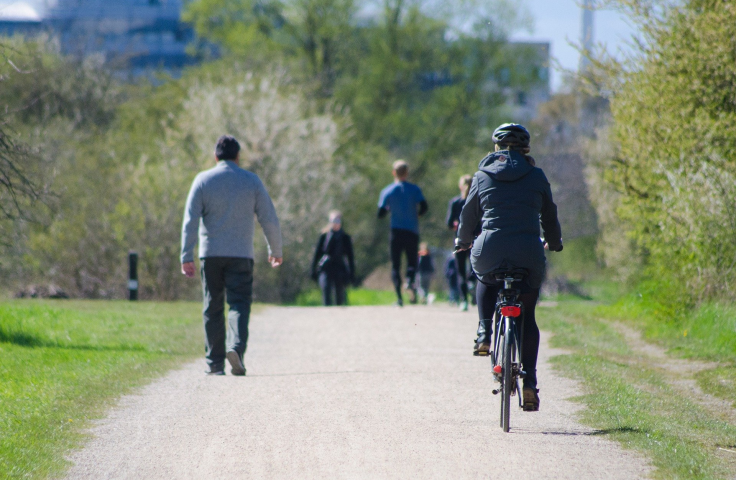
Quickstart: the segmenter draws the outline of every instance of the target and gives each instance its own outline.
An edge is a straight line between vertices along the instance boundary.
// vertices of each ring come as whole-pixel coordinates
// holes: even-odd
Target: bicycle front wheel
[[[511,327],[511,322],[509,318],[504,318],[504,340],[502,373],[503,377],[502,384],[502,427],[504,432],[509,432],[509,427],[511,404],[511,394],[513,390],[512,359],[512,351],[514,347],[514,333]]]

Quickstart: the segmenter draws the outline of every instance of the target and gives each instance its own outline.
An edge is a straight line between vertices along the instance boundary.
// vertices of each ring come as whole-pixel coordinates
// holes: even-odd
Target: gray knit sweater
[[[253,238],[255,226],[253,217],[257,217],[267,239],[270,256],[282,257],[282,241],[279,223],[274,206],[263,184],[257,175],[241,168],[235,162],[223,160],[218,162],[216,166],[197,175],[189,193],[183,219],[181,263],[191,262],[194,258],[194,249],[199,233],[199,257],[229,257],[254,258]]]

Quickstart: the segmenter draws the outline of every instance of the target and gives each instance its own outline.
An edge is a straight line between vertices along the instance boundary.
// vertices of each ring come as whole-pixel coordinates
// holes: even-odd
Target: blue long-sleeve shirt
[[[181,258],[182,263],[191,262],[194,258],[194,247],[199,239],[199,257],[229,257],[254,258],[253,238],[255,227],[254,217],[257,218],[264,232],[268,244],[269,254],[275,257],[282,257],[282,241],[279,221],[273,204],[263,184],[257,175],[241,168],[233,161],[222,160],[216,166],[197,175],[189,192],[183,219]]]
[[[421,190],[418,186],[406,181],[397,181],[386,187],[381,191],[378,203],[379,209],[384,209],[390,212],[391,216],[391,228],[410,231],[419,234],[419,224],[418,217],[421,212],[418,211],[418,206],[423,203],[426,209],[426,201]]]

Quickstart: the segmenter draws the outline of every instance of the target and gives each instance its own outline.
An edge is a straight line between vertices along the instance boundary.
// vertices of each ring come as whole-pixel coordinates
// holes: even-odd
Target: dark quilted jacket
[[[561,250],[562,245],[560,225],[557,216],[557,208],[553,200],[549,182],[541,169],[532,166],[526,156],[516,151],[500,151],[489,154],[479,163],[479,170],[474,176],[470,191],[460,216],[460,225],[458,231],[458,245],[467,248],[472,242],[471,261],[474,271],[485,282],[492,282],[492,277],[486,275],[499,269],[512,268],[524,268],[529,271],[528,284],[534,288],[539,288],[544,277],[546,263],[540,229],[551,250]],[[480,220],[482,224],[482,232],[474,242],[473,231]]]

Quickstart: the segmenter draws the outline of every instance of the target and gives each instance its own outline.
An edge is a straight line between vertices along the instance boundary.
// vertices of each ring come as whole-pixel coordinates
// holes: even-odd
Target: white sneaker
[[[459,307],[460,311],[464,312],[468,311],[468,302],[466,301],[462,302],[461,302]]]

